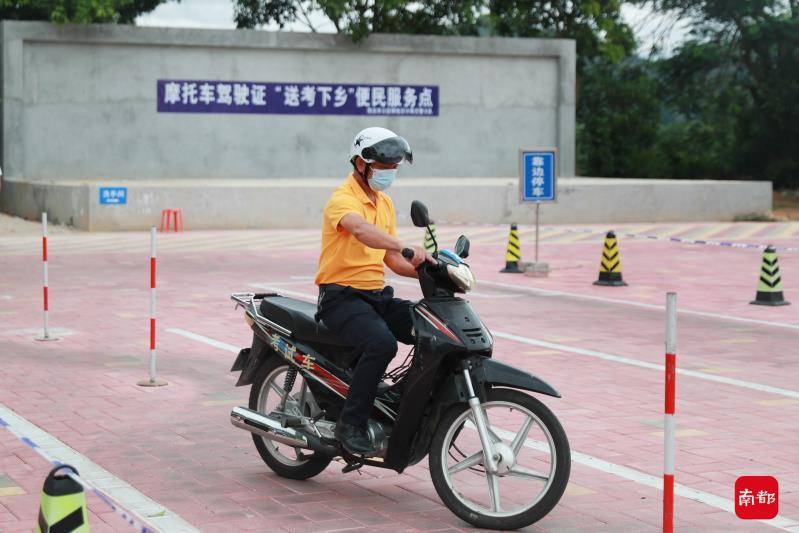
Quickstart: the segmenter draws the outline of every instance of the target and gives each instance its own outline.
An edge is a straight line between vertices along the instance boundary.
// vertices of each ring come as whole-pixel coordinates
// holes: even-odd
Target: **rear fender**
[[[278,356],[258,335],[254,335],[251,348],[245,348],[240,351],[231,369],[231,372],[242,371],[237,382],[236,386],[251,385],[260,367],[269,356]]]

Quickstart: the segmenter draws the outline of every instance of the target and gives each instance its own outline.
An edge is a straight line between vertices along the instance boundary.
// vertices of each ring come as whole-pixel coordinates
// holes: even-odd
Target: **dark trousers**
[[[317,318],[345,342],[357,348],[362,354],[355,367],[352,381],[341,416],[341,422],[361,427],[365,427],[372,411],[378,385],[390,362],[398,351],[397,341],[413,345],[411,310],[412,302],[395,298],[392,286],[376,291],[366,291],[333,284],[320,286]]]

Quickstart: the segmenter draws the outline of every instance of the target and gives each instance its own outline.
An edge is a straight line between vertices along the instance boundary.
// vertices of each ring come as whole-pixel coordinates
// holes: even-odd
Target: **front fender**
[[[497,361],[493,359],[484,359],[482,363],[485,379],[485,383],[495,386],[502,386],[526,390],[560,398],[561,396],[553,387],[543,380],[533,375]]]

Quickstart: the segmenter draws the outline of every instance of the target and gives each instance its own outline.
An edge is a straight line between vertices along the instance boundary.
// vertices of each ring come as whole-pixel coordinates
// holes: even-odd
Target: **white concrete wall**
[[[372,124],[390,127],[408,138],[414,148],[416,164],[403,170],[404,176],[454,176],[517,175],[517,149],[530,146],[558,146],[562,175],[574,174],[575,48],[572,40],[469,38],[378,35],[357,46],[343,36],[249,31],[163,29],[106,25],[78,26],[28,22],[2,21],[3,93],[2,167],[8,177],[25,180],[125,179],[129,180],[198,179],[222,180],[341,176],[348,169],[348,146],[357,131]],[[185,79],[439,85],[440,115],[436,117],[397,117],[157,113],[156,86],[157,79]]]
[[[328,179],[192,181],[187,180],[90,182],[72,181],[48,183],[7,180],[4,185],[7,191],[5,198],[17,204],[20,216],[37,219],[42,210],[47,210],[52,220],[91,230],[145,229],[158,224],[162,208],[182,208],[186,229],[279,228],[315,228],[321,226],[321,211],[332,191],[343,179]],[[557,192],[558,202],[542,205],[542,223],[729,221],[738,216],[769,212],[771,208],[771,182],[685,180],[638,180],[583,178],[561,178]],[[400,225],[410,225],[409,211],[412,200],[419,199],[428,205],[431,217],[440,222],[528,224],[534,222],[534,206],[519,203],[518,180],[503,178],[400,178],[388,192],[394,201]],[[128,186],[127,205],[99,205],[99,187]]]

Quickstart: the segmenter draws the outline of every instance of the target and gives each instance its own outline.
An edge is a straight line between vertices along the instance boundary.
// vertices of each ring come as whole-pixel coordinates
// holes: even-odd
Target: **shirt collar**
[[[363,189],[360,184],[355,177],[354,173],[350,173],[348,177],[347,183],[350,188],[354,193],[357,198],[363,203],[369,204],[373,203],[367,194]],[[376,199],[379,200],[380,196],[380,192],[376,192]]]

